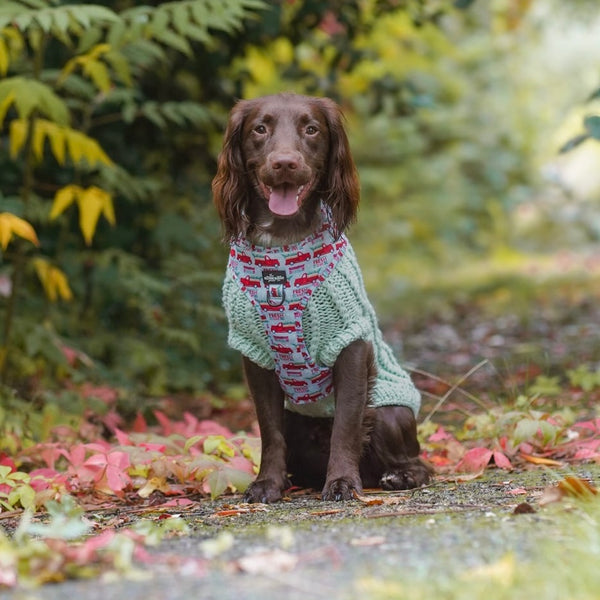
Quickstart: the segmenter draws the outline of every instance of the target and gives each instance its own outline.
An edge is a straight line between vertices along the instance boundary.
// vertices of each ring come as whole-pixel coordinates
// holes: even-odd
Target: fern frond
[[[150,177],[135,177],[131,175],[124,169],[117,165],[110,166],[104,165],[100,165],[94,168],[96,175],[96,179],[101,187],[113,193],[114,196],[120,196],[134,202],[142,202],[156,197],[162,189],[163,183],[158,179],[154,179]]]
[[[266,4],[258,0],[179,0],[177,1],[165,2],[156,7],[140,6],[123,11],[120,15],[131,31],[188,55],[192,52],[188,39],[206,44],[212,40],[212,29],[231,33],[240,29],[244,21],[252,12],[266,8]]]
[[[27,119],[31,114],[35,110],[58,124],[65,125],[69,122],[69,111],[63,100],[47,85],[38,81],[23,77],[17,76],[0,81],[0,107],[7,101],[7,97],[11,99],[21,119]]]
[[[26,3],[6,0],[0,7],[0,29],[6,27],[14,27],[25,34],[34,29],[39,29],[44,32],[49,32],[64,41],[71,33],[79,37],[89,30],[90,26],[104,26],[119,20],[119,16],[110,9],[98,5],[80,4],[57,6],[49,6],[44,2],[30,2]],[[31,7],[24,9],[24,5]]]

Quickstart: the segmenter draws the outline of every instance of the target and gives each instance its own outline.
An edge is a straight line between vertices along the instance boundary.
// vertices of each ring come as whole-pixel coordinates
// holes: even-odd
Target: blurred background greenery
[[[360,222],[349,233],[361,261],[368,290],[386,327],[407,321],[417,326],[453,307],[485,302],[498,311],[532,311],[543,296],[585,280],[585,293],[598,298],[599,253],[600,221],[600,127],[594,116],[600,113],[600,17],[596,0],[318,0],[184,0],[166,3],[117,0],[80,4],[64,0],[7,0],[0,8],[0,210],[34,225],[40,248],[16,234],[2,251],[0,262],[0,324],[3,385],[25,398],[38,398],[48,390],[95,381],[116,385],[136,396],[233,393],[240,381],[239,357],[226,348],[226,326],[220,306],[220,285],[227,254],[212,204],[210,185],[228,111],[236,100],[284,90],[332,97],[343,106],[362,185]],[[72,145],[62,161],[55,132],[35,144],[34,125],[43,121],[81,133],[98,143],[111,161]],[[57,192],[69,185],[106,191],[101,208],[90,218],[91,196],[58,210]],[[82,236],[82,220],[92,219],[92,237]],[[43,93],[22,85],[42,84]],[[19,146],[18,125],[26,132]]]

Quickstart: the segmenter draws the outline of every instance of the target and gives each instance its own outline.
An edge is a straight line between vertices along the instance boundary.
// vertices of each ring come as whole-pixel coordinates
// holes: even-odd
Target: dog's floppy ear
[[[230,114],[224,138],[223,147],[218,159],[217,172],[212,182],[213,199],[224,228],[225,238],[230,239],[247,230],[248,222],[245,209],[248,205],[250,188],[245,173],[244,158],[242,152],[242,132],[245,119],[249,111],[250,105],[249,101],[240,101],[235,105]]]
[[[336,233],[340,235],[356,218],[360,197],[360,186],[357,172],[350,148],[344,125],[344,118],[340,108],[334,101],[321,97],[319,104],[327,122],[330,140],[329,159],[326,177],[325,201],[331,208]]]

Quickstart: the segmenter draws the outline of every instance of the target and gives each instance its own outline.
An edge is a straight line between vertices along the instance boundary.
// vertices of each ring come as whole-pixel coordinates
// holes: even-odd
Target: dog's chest
[[[302,314],[313,293],[333,270],[346,251],[348,243],[344,236],[335,239],[325,220],[322,230],[297,244],[279,247],[261,247],[253,245],[245,240],[237,240],[232,244],[228,266],[242,291],[250,300],[258,312],[268,339],[280,383],[289,400],[298,404],[314,402],[330,395],[333,389],[331,369],[317,364],[309,354],[305,341]]]

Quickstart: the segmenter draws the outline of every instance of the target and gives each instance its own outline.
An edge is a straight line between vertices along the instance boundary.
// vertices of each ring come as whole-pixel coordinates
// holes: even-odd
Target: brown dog
[[[214,198],[231,250],[224,288],[224,303],[230,326],[229,343],[244,355],[244,370],[256,408],[261,433],[262,457],[259,474],[245,494],[249,502],[279,501],[291,478],[295,484],[323,487],[322,497],[327,500],[346,500],[361,492],[363,486],[401,489],[427,484],[431,470],[420,460],[415,418],[421,397],[384,342],[372,306],[368,302],[355,256],[343,232],[356,216],[359,200],[359,182],[338,106],[332,100],[289,94],[282,94],[238,102],[231,113],[213,185]]]

